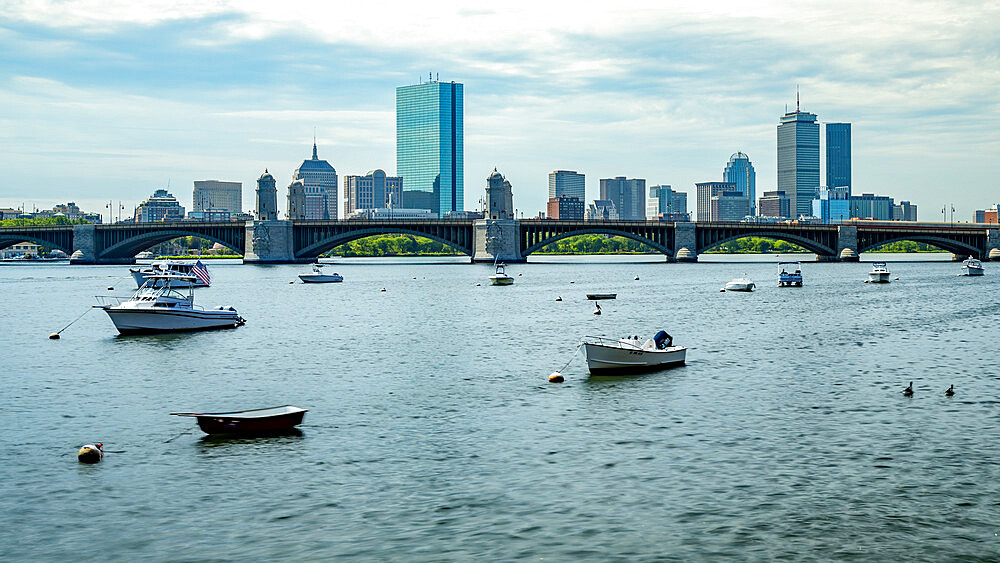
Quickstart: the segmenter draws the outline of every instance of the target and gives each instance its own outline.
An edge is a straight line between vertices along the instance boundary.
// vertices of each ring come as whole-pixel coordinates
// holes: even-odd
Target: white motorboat
[[[514,283],[514,277],[510,276],[505,273],[505,263],[500,263],[496,265],[496,270],[495,275],[489,277],[491,284],[501,286],[510,285]]]
[[[744,277],[733,279],[725,285],[725,290],[729,291],[752,292],[756,287],[753,281],[751,280],[744,273]]]
[[[980,276],[984,275],[984,269],[981,262],[972,256],[971,256],[963,262],[962,270],[960,275],[967,276]]]
[[[638,336],[631,336],[614,340],[599,337],[585,336],[581,342],[584,349],[589,371],[593,374],[617,374],[650,371],[684,364],[686,355],[686,347],[673,346],[671,335],[661,330],[652,338],[644,341]]]
[[[130,268],[130,272],[138,287],[142,287],[151,276],[158,276],[164,274],[171,274],[191,279],[193,281],[183,281],[176,279],[170,282],[173,288],[200,287],[209,287],[211,280],[207,267],[199,260],[195,262],[165,260],[153,262],[150,267],[142,269],[136,268]]]
[[[800,262],[779,262],[779,287],[801,287],[803,283],[803,279]]]
[[[193,276],[180,276],[172,274],[153,275],[129,298],[96,296],[100,304],[94,307],[104,309],[120,333],[125,334],[171,332],[234,328],[246,323],[233,307],[217,307],[209,310],[194,305]],[[186,295],[174,287],[174,283],[186,283]]]
[[[335,272],[331,273],[324,273],[320,270],[326,265],[317,263],[313,265],[313,270],[311,273],[301,274],[297,275],[303,283],[322,283],[341,282],[343,281],[343,277]]]
[[[873,283],[890,283],[891,279],[891,274],[885,262],[873,262],[873,268],[869,273],[869,278],[868,282]]]

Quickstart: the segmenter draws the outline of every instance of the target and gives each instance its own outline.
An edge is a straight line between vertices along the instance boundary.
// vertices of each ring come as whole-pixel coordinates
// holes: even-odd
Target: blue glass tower
[[[396,109],[397,175],[403,178],[403,208],[429,209],[441,216],[453,211],[464,211],[464,118],[463,85],[455,82],[446,83],[430,81],[421,84],[398,87],[396,91]]]
[[[828,123],[825,125],[826,131],[826,186],[830,188],[839,187],[847,187],[849,196],[851,193],[851,169],[852,165],[851,146],[851,123]]]
[[[756,215],[755,208],[755,170],[747,155],[741,152],[738,152],[732,155],[724,170],[723,181],[735,184],[737,190],[743,193],[749,200],[749,215]]]

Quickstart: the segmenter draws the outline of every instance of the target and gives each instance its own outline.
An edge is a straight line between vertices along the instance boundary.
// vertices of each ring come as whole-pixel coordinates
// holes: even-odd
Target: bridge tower
[[[485,217],[474,222],[474,262],[525,262],[520,252],[520,232],[519,223],[516,219],[512,202],[512,188],[510,183],[495,169],[487,179]]]
[[[277,220],[277,194],[275,178],[265,168],[265,172],[257,179],[256,198],[256,219],[263,221],[272,221]]]

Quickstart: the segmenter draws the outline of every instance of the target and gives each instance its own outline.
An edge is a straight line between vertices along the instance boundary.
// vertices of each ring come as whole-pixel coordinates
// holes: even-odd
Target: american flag
[[[199,280],[206,285],[210,285],[210,275],[205,265],[199,259],[193,267],[192,266],[191,273]]]

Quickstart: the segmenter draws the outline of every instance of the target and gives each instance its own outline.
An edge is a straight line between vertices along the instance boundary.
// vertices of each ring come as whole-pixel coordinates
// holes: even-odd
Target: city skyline
[[[6,112],[0,206],[48,207],[71,200],[90,210],[103,210],[108,200],[125,200],[132,208],[156,189],[169,187],[188,206],[191,182],[207,178],[242,182],[245,202],[252,201],[256,179],[267,167],[283,189],[316,128],[325,157],[342,174],[360,174],[379,168],[394,175],[394,88],[426,78],[428,70],[465,85],[465,166],[472,181],[463,205],[474,210],[481,195],[478,180],[498,165],[517,188],[519,205],[526,216],[545,209],[547,174],[567,168],[587,175],[587,201],[598,198],[598,180],[623,174],[694,195],[694,183],[717,177],[718,168],[735,149],[747,153],[756,166],[758,193],[777,189],[774,124],[800,84],[803,106],[826,122],[852,122],[853,192],[885,194],[933,210],[953,201],[961,217],[991,204],[996,188],[987,165],[1000,150],[994,95],[1000,75],[984,70],[995,57],[1000,10],[992,4],[884,5],[856,17],[835,6],[793,10],[791,2],[766,5],[745,16],[732,3],[645,10],[626,4],[611,11],[586,8],[568,16],[580,33],[569,35],[556,7],[512,7],[493,10],[449,9],[428,25],[414,26],[410,6],[383,18],[370,18],[373,8],[352,8],[336,18],[377,34],[377,41],[294,31],[305,23],[296,9],[187,4],[92,13],[84,3],[14,3],[0,20],[0,43],[9,56],[0,60],[5,76],[0,94]],[[496,26],[520,30],[533,39],[508,50],[478,43],[476,29]],[[749,78],[736,79],[715,61],[736,53]],[[922,39],[930,28],[936,32],[933,45]],[[445,29],[454,31],[441,41],[430,41]]]

